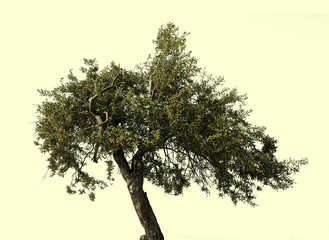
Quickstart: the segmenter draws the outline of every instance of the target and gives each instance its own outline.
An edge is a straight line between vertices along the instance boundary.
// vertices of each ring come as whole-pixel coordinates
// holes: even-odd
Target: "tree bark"
[[[130,168],[122,150],[117,150],[113,151],[113,155],[114,159],[118,165],[121,173],[123,177],[127,184],[127,187],[131,197],[133,205],[141,223],[145,231],[145,235],[141,236],[139,240],[164,240],[164,237],[162,233],[159,225],[157,221],[156,217],[150,204],[146,193],[143,189],[143,178],[142,153],[138,150],[136,154],[133,157],[131,166]]]
[[[146,240],[164,240],[164,238],[159,225],[157,221],[156,217],[149,202],[146,192],[143,191],[143,189],[135,190],[132,189],[135,188],[132,185],[128,186],[128,187],[133,204],[136,212],[143,227],[145,231],[145,235],[141,236],[141,238],[139,239]]]

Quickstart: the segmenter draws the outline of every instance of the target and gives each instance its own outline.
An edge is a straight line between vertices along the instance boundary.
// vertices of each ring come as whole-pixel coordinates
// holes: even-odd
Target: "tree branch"
[[[123,177],[126,182],[127,182],[130,180],[131,176],[131,169],[130,169],[127,161],[124,155],[124,153],[122,149],[116,149],[114,150],[113,151],[113,157],[118,166]]]
[[[99,96],[99,94],[95,94],[95,95],[89,98],[89,111],[95,118],[98,124],[101,124],[103,121],[100,115],[100,114],[97,113],[94,108],[94,99]],[[122,77],[122,74],[118,74],[115,78],[111,85],[108,86],[103,89],[102,89],[100,93],[102,94],[118,86],[119,85],[125,83],[123,82],[116,83],[117,79],[120,77]],[[108,114],[107,111],[106,114]]]
[[[89,152],[88,151],[82,161],[80,161],[81,164],[72,175],[71,178],[71,182],[70,187],[74,186],[73,185],[73,180],[74,182],[77,178],[76,174],[77,176],[78,174],[78,178],[80,173],[81,175],[82,169],[87,158],[91,153],[94,150],[95,146],[93,146]]]
[[[132,158],[131,169],[133,172],[142,173],[143,169],[142,158],[144,154],[144,152],[138,148],[137,152],[134,154]]]
[[[96,120],[97,124],[97,127],[101,128],[102,134],[103,134],[107,127],[108,121],[109,123],[108,116],[108,112],[103,112],[102,115],[96,112],[95,108],[94,107],[94,101],[99,95],[99,94],[95,94],[95,95],[89,98],[89,111],[93,116]],[[105,92],[110,90],[124,83],[125,82],[119,82],[117,83],[118,78],[123,76],[121,75],[123,74],[118,74],[115,78],[112,84],[101,90],[100,94],[106,93]],[[97,156],[99,148],[99,142],[97,142],[95,146],[94,156],[93,158],[93,162],[97,163]],[[95,126],[91,127],[89,128],[94,128]]]
[[[107,120],[105,121],[104,121],[100,124],[99,124],[92,126],[84,128],[72,134],[73,136],[87,130],[95,128],[99,128],[100,127],[104,124],[108,123],[110,121]]]

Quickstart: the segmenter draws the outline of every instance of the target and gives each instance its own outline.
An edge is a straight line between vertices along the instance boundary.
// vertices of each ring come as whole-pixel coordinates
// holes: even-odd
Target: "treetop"
[[[122,151],[126,159],[129,171],[133,172],[133,158],[138,153],[142,158],[143,177],[155,185],[163,188],[166,193],[179,194],[194,181],[207,193],[210,187],[216,188],[221,196],[229,195],[234,203],[241,201],[254,205],[255,193],[267,185],[275,189],[286,189],[292,186],[294,182],[290,175],[299,171],[301,165],[307,164],[307,159],[297,160],[279,161],[275,156],[278,141],[265,133],[265,127],[256,126],[248,122],[250,111],[245,109],[246,95],[239,95],[237,90],[224,87],[224,77],[215,77],[200,68],[191,52],[186,50],[186,39],[188,33],[179,34],[179,29],[173,23],[161,27],[154,42],[156,51],[133,70],[126,70],[116,63],[112,62],[101,70],[95,59],[85,59],[81,72],[85,75],[81,80],[71,71],[66,80],[62,79],[60,85],[52,90],[38,90],[46,100],[37,106],[38,119],[36,125],[37,138],[35,143],[43,153],[47,153],[48,167],[52,175],[64,176],[68,171],[73,171],[71,184],[66,187],[69,193],[88,193],[92,201],[97,186],[103,188],[107,185],[106,181],[97,179],[83,169],[88,164],[95,164],[100,161],[106,161],[108,180],[113,181],[112,172],[114,168],[112,153]]]

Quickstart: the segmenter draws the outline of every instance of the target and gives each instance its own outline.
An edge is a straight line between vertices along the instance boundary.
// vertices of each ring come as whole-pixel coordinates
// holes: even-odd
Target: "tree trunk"
[[[142,153],[139,151],[135,154],[132,160],[132,165],[130,168],[122,150],[112,151],[114,159],[118,165],[121,173],[123,177],[127,184],[128,189],[136,212],[143,227],[145,231],[145,235],[141,236],[139,240],[164,240],[164,238],[157,220],[155,215],[150,204],[146,193],[143,189],[143,174],[142,157]]]
[[[145,235],[141,236],[140,240],[164,240],[164,238],[159,225],[157,221],[156,217],[149,202],[146,192],[144,192],[142,188],[136,188],[134,187],[134,183],[130,184],[127,184],[130,195],[135,209],[141,223],[145,231]]]

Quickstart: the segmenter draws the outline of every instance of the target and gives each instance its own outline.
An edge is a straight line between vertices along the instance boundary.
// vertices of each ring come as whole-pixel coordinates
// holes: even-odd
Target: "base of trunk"
[[[141,237],[140,235],[140,240],[164,240],[164,239],[163,235],[157,237],[152,239],[153,238],[147,238],[147,236],[146,235],[142,235]]]

